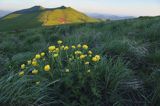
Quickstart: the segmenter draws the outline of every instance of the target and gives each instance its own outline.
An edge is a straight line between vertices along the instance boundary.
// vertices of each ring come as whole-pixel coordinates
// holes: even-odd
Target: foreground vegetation
[[[96,105],[94,106],[119,105],[143,105],[159,105],[160,93],[159,75],[160,65],[160,17],[142,17],[137,19],[108,22],[89,24],[67,25],[43,28],[30,29],[7,32],[1,32],[0,41],[0,76],[1,74],[0,83],[0,103],[3,105],[54,105],[77,106],[82,105],[89,106]],[[81,43],[81,47],[76,46]],[[61,40],[64,42],[56,42]],[[95,62],[93,57],[95,57]],[[77,51],[79,51],[77,55]]]

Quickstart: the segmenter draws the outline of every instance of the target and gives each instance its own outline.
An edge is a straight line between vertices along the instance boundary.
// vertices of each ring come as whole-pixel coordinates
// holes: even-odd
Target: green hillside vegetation
[[[64,6],[57,8],[50,9],[46,9],[42,7],[38,6],[36,6],[31,8],[14,12],[0,19],[0,31],[13,30],[18,30],[22,29],[38,27],[45,26],[50,26],[64,24],[79,23],[94,22],[98,22],[98,20],[93,18],[89,17],[86,15],[70,7],[64,7]]]
[[[85,23],[69,25],[61,25],[50,27],[45,27],[26,29],[15,31],[1,32],[0,37],[0,105],[37,105],[74,106],[146,106],[159,106],[160,104],[160,51],[160,16],[155,17],[142,17],[134,19],[96,23]],[[69,56],[73,54],[74,50],[71,47],[79,44],[84,45],[84,44],[89,46],[88,50],[93,51],[93,56],[96,54],[101,56],[97,63],[89,60],[89,66],[85,66],[82,61],[78,58],[68,61]],[[68,50],[60,52],[58,60],[55,59],[56,55],[51,56],[48,52],[48,47],[55,44],[58,48],[57,40],[62,40],[64,45],[70,46]],[[33,59],[36,54],[39,54],[45,52],[45,60],[38,60],[39,64],[36,68],[39,70],[38,74],[34,74],[31,72],[34,68],[26,63],[28,60]],[[48,64],[50,64],[51,68],[49,72],[44,71],[43,67]],[[17,74],[24,71],[25,75],[21,77]],[[26,65],[26,69],[22,70],[21,64]],[[60,10],[56,10],[56,14],[61,13]],[[83,53],[86,50],[82,50]]]

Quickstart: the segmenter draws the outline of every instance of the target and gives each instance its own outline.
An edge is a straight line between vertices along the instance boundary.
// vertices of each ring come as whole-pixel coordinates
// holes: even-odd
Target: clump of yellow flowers
[[[49,75],[53,78],[54,78],[54,74],[53,73],[57,72],[57,70],[62,73],[64,72],[66,73],[70,73],[74,70],[70,67],[74,62],[80,66],[76,67],[78,66],[74,66],[75,70],[79,67],[84,67],[84,71],[87,73],[93,72],[92,71],[93,67],[95,63],[99,62],[101,60],[101,56],[97,54],[94,54],[93,51],[90,50],[88,45],[86,44],[80,44],[68,45],[64,45],[62,40],[58,40],[57,43],[57,44],[49,46],[47,51],[44,52],[44,51],[37,54],[31,59],[26,62],[26,63],[21,65],[21,71],[19,72],[19,76],[28,75],[41,75],[41,73]],[[39,84],[40,82],[39,80],[34,83]],[[29,71],[27,70],[31,70],[31,72]]]

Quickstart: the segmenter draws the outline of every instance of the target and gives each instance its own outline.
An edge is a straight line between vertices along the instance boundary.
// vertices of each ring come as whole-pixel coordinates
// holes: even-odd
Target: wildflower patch
[[[101,60],[101,56],[97,54],[94,54],[93,51],[90,50],[88,45],[84,44],[72,45],[65,45],[64,46],[63,41],[59,40],[58,39],[57,44],[49,46],[47,51],[36,54],[31,60],[29,60],[21,65],[21,71],[19,72],[19,76],[31,75],[36,76],[44,76],[44,77],[53,79],[59,77],[61,77],[67,73],[71,73],[74,71],[80,72],[83,73],[91,73],[96,67],[97,63]],[[36,79],[35,83],[40,82],[40,80],[42,79]]]

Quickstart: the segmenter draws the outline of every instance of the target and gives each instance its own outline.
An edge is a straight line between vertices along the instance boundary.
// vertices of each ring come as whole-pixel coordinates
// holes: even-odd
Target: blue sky
[[[52,8],[64,5],[72,7],[80,11],[87,13],[102,13],[120,15],[140,16],[145,15],[155,16],[156,15],[160,15],[160,0],[0,0],[0,10],[17,10],[25,8],[28,8],[35,5],[40,5],[46,7]]]

